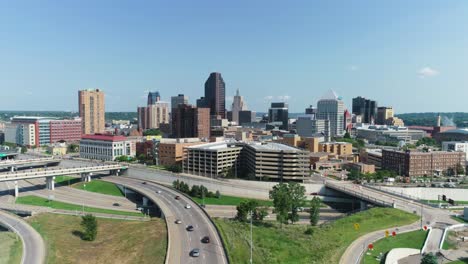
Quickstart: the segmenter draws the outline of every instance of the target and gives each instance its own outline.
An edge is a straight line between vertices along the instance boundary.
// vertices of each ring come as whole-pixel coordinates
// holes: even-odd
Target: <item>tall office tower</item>
[[[179,94],[176,96],[172,96],[171,99],[171,109],[177,109],[178,105],[183,104],[188,104],[188,96],[186,96],[183,94]],[[173,113],[173,110],[172,111]]]
[[[160,100],[160,96],[159,92],[150,92],[148,95],[148,105],[145,107],[137,107],[138,117],[138,122],[139,128],[143,130],[150,129],[159,128],[161,124],[169,124],[169,104]]]
[[[352,113],[356,115],[361,115],[362,117],[362,122],[365,123],[373,123],[377,117],[377,102],[369,99],[364,98],[359,96],[360,97],[353,98],[352,103]]]
[[[345,108],[344,103],[340,97],[338,97],[334,91],[330,90],[318,101],[317,106],[317,119],[328,120],[330,121],[330,137],[340,136],[344,136],[344,114]]]
[[[200,108],[187,104],[178,105],[177,109],[175,109],[172,118],[172,127],[173,137],[178,138],[190,138],[195,137],[200,138],[204,138],[208,139],[210,136],[210,108]]]
[[[148,107],[150,105],[156,104],[154,103],[159,102],[161,97],[160,98],[160,94],[157,90],[156,92],[149,92],[148,94],[148,98],[147,103]]]
[[[393,107],[378,107],[377,111],[377,115],[376,124],[382,125],[386,124],[386,120],[390,118],[394,117]]]
[[[82,134],[86,134],[103,133],[105,130],[105,100],[104,92],[98,89],[89,89],[85,90],[81,90],[78,92],[79,102],[79,114],[81,118],[82,122]]]
[[[236,122],[238,125],[240,124],[239,119],[239,112],[242,111],[248,110],[247,107],[247,105],[245,104],[243,96],[240,96],[238,88],[235,97],[234,95],[232,106],[232,121]]]
[[[288,104],[284,102],[277,102],[275,103],[271,103],[271,107],[270,107],[268,116],[270,124],[272,122],[281,122],[282,124],[281,129],[287,129],[288,127]]]
[[[309,107],[305,109],[305,114],[308,115],[314,115],[314,117],[317,111],[317,109],[311,105]]]
[[[225,99],[225,83],[220,73],[212,72],[209,77],[205,83],[205,91],[204,102],[205,106],[210,108],[210,115],[215,116],[219,116],[222,118],[226,118]],[[197,100],[197,107],[202,106],[201,101],[199,106],[199,102]]]

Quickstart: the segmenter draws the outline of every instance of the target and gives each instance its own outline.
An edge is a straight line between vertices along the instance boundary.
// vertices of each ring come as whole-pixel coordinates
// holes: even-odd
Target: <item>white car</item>
[[[191,207],[188,203],[185,207],[186,209],[190,209]]]
[[[161,190],[159,190],[155,193],[161,194]]]

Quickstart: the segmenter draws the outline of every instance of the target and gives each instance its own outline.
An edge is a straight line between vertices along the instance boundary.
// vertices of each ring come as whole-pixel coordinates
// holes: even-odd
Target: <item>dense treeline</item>
[[[454,124],[459,127],[468,127],[468,113],[459,112],[449,113],[441,113],[430,112],[426,113],[408,113],[395,115],[404,120],[405,126],[435,126],[437,121],[437,116],[440,114],[442,118],[442,125],[449,126]]]

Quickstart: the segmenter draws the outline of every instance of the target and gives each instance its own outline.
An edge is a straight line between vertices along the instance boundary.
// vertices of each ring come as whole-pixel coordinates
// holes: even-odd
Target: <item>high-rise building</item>
[[[288,120],[289,116],[288,111],[288,104],[284,102],[278,102],[274,103],[271,103],[271,106],[269,110],[268,119],[270,123],[275,122],[281,122],[282,124],[280,128],[281,129],[287,129],[288,127]]]
[[[179,94],[176,96],[172,96],[171,99],[171,109],[177,109],[178,105],[183,104],[188,104],[188,102],[189,98],[183,94]]]
[[[212,72],[209,77],[205,83],[205,94],[204,98],[197,100],[197,107],[210,107],[210,115],[215,116],[219,116],[222,118],[226,118],[225,99],[225,83],[220,73]]]
[[[330,90],[318,101],[317,106],[317,119],[329,120],[330,124],[330,137],[340,136],[344,136],[344,114],[345,108],[344,103],[340,97],[338,97],[334,91]]]
[[[79,103],[79,114],[81,118],[82,122],[82,134],[86,134],[103,133],[105,130],[105,101],[104,92],[98,89],[89,89],[85,90],[78,91]]]
[[[178,105],[178,107],[174,112],[172,116],[172,127],[173,137],[178,138],[204,138],[208,139],[210,136],[210,108],[200,108],[186,104],[182,105]]]
[[[352,113],[356,115],[361,115],[363,119],[362,122],[367,123],[373,123],[377,117],[377,102],[369,99],[364,98],[359,96],[360,97],[353,98],[352,103]]]
[[[242,111],[248,110],[246,105],[242,96],[241,97],[238,88],[235,97],[234,95],[232,106],[232,121],[237,122],[235,123],[240,124],[239,117],[239,112]]]
[[[296,121],[296,126],[297,134],[301,137],[311,137],[319,135],[323,136],[328,142],[330,135],[330,124],[329,120],[325,119],[315,119],[313,115],[304,115],[298,117]]]
[[[247,123],[251,123],[255,121],[255,119],[256,113],[252,111],[248,110],[241,110],[243,111],[239,111],[238,116],[239,114],[239,121],[238,125],[242,125]]]
[[[317,111],[317,109],[311,105],[309,107],[305,109],[305,114],[308,115],[314,115],[314,118]]]
[[[386,120],[387,120],[394,117],[394,112],[392,107],[378,107],[377,111],[377,115],[376,124],[381,125],[382,125],[386,124]]]
[[[145,107],[137,107],[138,117],[138,122],[139,128],[143,130],[159,128],[161,124],[169,124],[169,104],[160,100],[160,96],[159,92],[150,92],[148,95],[148,105]]]
[[[157,90],[156,92],[149,92],[148,95],[147,105],[153,105],[160,101],[160,94]]]

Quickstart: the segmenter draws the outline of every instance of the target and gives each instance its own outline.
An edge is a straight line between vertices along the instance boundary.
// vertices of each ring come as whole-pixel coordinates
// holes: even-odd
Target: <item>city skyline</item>
[[[3,100],[1,110],[51,110],[76,111],[74,104],[76,91],[89,88],[99,88],[106,92],[106,111],[135,111],[135,107],[144,103],[148,91],[160,91],[165,102],[181,92],[193,100],[203,95],[203,85],[209,72],[221,72],[226,83],[226,105],[230,105],[237,89],[241,90],[251,110],[266,112],[271,101],[287,101],[291,112],[302,112],[305,107],[315,104],[323,92],[333,89],[342,97],[349,110],[353,97],[362,96],[376,100],[380,104],[393,107],[396,113],[415,112],[465,112],[464,105],[451,102],[454,96],[463,97],[468,96],[464,71],[466,67],[468,38],[463,25],[468,24],[468,3],[462,2],[441,3],[437,1],[393,1],[389,3],[374,3],[368,0],[338,5],[327,2],[278,3],[250,2],[221,3],[208,1],[179,5],[172,3],[150,2],[137,6],[124,1],[111,8],[105,3],[83,2],[71,4],[57,4],[52,1],[45,1],[39,6],[14,3],[0,10],[0,28],[5,33],[0,47],[1,65],[0,91]],[[52,96],[55,100],[54,104],[42,104]]]

